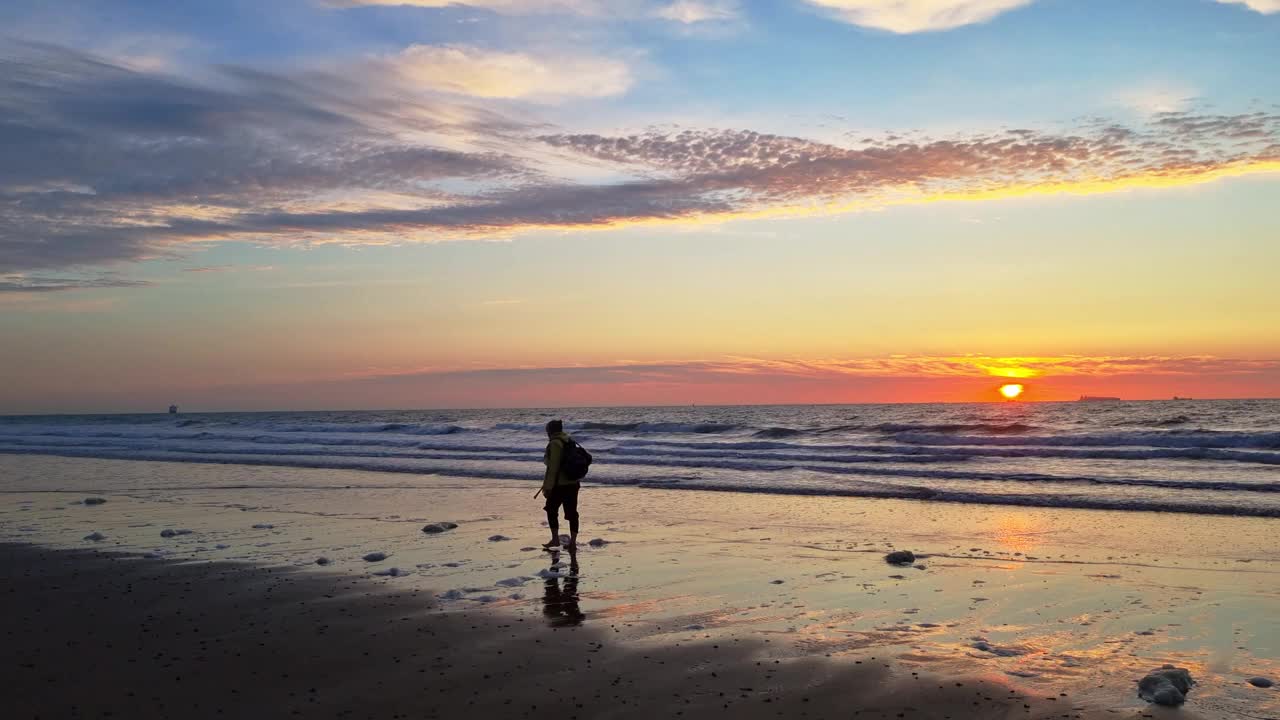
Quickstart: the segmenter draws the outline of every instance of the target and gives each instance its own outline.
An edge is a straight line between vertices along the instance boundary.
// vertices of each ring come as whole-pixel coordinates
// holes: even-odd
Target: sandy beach
[[[475,709],[485,717],[793,717],[1278,717],[1280,696],[1245,680],[1280,675],[1279,567],[1269,549],[1276,532],[1271,519],[1065,509],[1000,508],[894,500],[583,487],[584,542],[574,556],[533,550],[546,533],[528,482],[418,478],[408,488],[374,473],[31,457],[0,457],[8,479],[0,515],[4,584],[4,660],[15,717],[285,716],[434,717]],[[1165,662],[1189,669],[1197,684],[1182,709],[1158,708],[1136,698],[1136,680]],[[27,481],[52,474],[86,478],[85,487],[38,493]],[[884,553],[907,548],[917,555],[913,565],[887,565]],[[162,481],[180,472],[187,490],[174,490]],[[455,529],[424,534],[425,524],[456,523]],[[253,488],[225,487],[249,473]]]

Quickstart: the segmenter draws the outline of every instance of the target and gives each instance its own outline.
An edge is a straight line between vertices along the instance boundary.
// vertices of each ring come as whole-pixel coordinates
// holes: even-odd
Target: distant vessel
[[[1120,397],[1102,396],[1097,396],[1081,395],[1078,401],[1085,402],[1110,401],[1120,401]]]
[[[178,412],[178,406],[173,404],[172,403],[169,407],[168,412],[170,414],[177,414]]]
[[[1188,401],[1194,399],[1189,397],[1184,397],[1174,396],[1171,400],[1178,401]]]

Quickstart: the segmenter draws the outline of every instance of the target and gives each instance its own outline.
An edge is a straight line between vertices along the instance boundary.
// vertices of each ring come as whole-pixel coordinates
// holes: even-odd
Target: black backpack
[[[571,481],[579,481],[586,476],[593,459],[590,453],[575,441],[571,440],[565,440],[560,469]]]

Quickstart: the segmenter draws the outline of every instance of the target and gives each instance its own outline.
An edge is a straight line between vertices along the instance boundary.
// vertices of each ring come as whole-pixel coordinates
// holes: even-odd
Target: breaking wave
[[[596,456],[589,482],[657,489],[901,498],[929,501],[1182,512],[1280,517],[1280,401],[1198,401],[1193,409],[1148,403],[911,406],[875,405],[856,406],[465,411],[205,414],[196,415],[0,417],[0,454],[358,470],[397,473],[409,484],[413,474],[532,482],[540,478],[544,422],[555,416]],[[341,482],[365,482],[345,475]]]

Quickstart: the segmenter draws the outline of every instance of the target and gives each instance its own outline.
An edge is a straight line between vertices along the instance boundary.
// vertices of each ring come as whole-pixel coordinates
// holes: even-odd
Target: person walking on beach
[[[544,426],[549,440],[543,457],[546,468],[542,487],[539,492],[545,496],[545,509],[552,539],[543,545],[544,549],[561,548],[558,517],[560,508],[563,504],[565,517],[568,521],[570,532],[568,547],[575,548],[579,527],[579,517],[577,505],[581,477],[585,474],[585,467],[579,475],[575,467],[579,453],[586,454],[569,434],[564,432],[562,420],[552,420]]]

